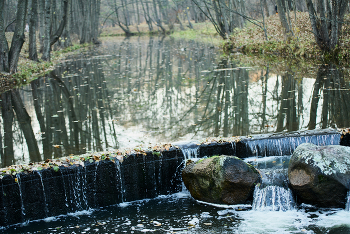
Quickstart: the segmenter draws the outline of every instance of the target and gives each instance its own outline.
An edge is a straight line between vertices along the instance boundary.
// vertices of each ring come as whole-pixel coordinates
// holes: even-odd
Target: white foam
[[[295,232],[306,233],[314,233],[311,231],[307,231],[305,228],[313,221],[308,216],[308,214],[302,211],[289,210],[284,212],[280,211],[253,211],[237,212],[238,216],[242,219],[238,228],[238,233],[291,233]]]
[[[171,196],[178,199],[187,198],[191,197],[191,196],[188,190],[184,190],[186,191],[182,191],[177,193],[172,194]]]
[[[149,229],[143,229],[139,231],[144,233],[148,232],[154,232],[157,230]]]
[[[220,208],[234,209],[238,210],[242,208],[251,208],[252,206],[248,204],[231,205],[222,204],[218,204],[206,202],[198,200],[195,200],[199,203],[212,206]]]
[[[350,217],[350,212],[340,209],[338,210],[334,210],[327,212],[321,212],[323,213],[317,212],[319,217],[317,219],[315,223],[318,227],[319,226],[327,228],[337,226],[346,226],[350,227],[350,222],[349,215]]]
[[[91,208],[87,210],[78,211],[69,213],[66,215],[76,217],[84,215],[91,215],[95,210],[96,209],[91,209]]]
[[[197,218],[193,218],[192,220],[187,223],[192,226],[197,226],[199,223],[199,219]]]
[[[43,221],[48,222],[58,221],[57,220],[59,219],[56,217],[46,217],[48,218],[44,218]]]
[[[121,202],[123,203],[119,203],[118,206],[122,208],[132,205],[132,202]]]

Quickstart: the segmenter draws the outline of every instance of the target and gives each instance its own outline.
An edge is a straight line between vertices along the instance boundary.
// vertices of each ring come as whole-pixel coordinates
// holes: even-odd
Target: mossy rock
[[[243,204],[251,202],[255,185],[261,181],[260,173],[255,168],[236,157],[222,155],[224,156],[215,156],[208,158],[202,159],[196,162],[193,162],[186,166],[182,173],[182,177],[185,184],[192,196],[195,199],[207,202],[221,204]]]

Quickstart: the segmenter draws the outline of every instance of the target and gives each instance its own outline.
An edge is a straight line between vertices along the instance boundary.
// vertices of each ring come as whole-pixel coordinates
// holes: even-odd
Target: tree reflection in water
[[[222,136],[226,137],[262,133],[333,127],[349,127],[349,85],[340,69],[333,65],[321,65],[315,78],[296,77],[295,73],[290,69],[280,74],[272,73],[273,68],[247,68],[239,65],[239,61],[219,60],[214,49],[200,43],[177,41],[165,38],[140,39],[105,41],[104,45],[86,54],[65,62],[53,72],[33,82],[28,86],[1,94],[2,121],[1,132],[1,161],[3,167],[16,163],[24,163],[92,151],[110,150],[145,143],[172,142],[182,140],[201,139],[214,136]]]

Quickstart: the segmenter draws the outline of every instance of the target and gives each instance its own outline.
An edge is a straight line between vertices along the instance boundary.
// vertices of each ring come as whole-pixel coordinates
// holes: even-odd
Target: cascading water
[[[21,202],[22,219],[23,220],[24,220],[25,214],[25,209],[23,199],[22,191],[21,187],[21,183],[20,174],[17,174],[16,176],[19,189],[19,191]]]
[[[350,191],[348,191],[346,203],[346,208],[345,209],[346,211],[350,211]]]
[[[196,141],[192,141],[188,142],[176,142],[171,144],[177,146],[181,149],[181,150],[184,156],[185,161],[189,159],[196,158],[198,158],[198,155],[200,142]]]
[[[278,186],[273,185],[267,186],[263,188],[260,188],[261,185],[257,185],[255,188],[254,194],[254,198],[252,208],[253,210],[266,211],[264,210],[275,211],[281,211],[292,210],[294,207],[294,200],[291,192],[289,188],[285,188]]]
[[[199,147],[200,143],[197,141],[193,141],[189,142],[180,142],[172,143],[172,145],[178,146],[182,152],[184,156],[184,160],[182,164],[179,165],[180,168],[180,166],[184,168],[186,165],[186,161],[190,159],[197,159],[199,155]],[[185,186],[183,182],[181,191],[184,192],[188,192],[187,188]],[[178,168],[177,169],[178,171]]]
[[[277,156],[273,157],[259,158],[255,157],[246,159],[245,161],[253,165],[260,171],[262,178],[262,183],[255,186],[252,208],[253,210],[264,211],[284,211],[293,209],[295,205],[291,190],[288,187],[288,180],[287,173],[288,163],[291,156]]]
[[[45,217],[48,217],[49,212],[47,204],[46,194],[45,191],[45,187],[43,181],[42,175],[40,171],[37,171],[38,176],[39,174],[41,185],[42,185],[42,189],[44,201],[45,205],[44,203],[45,209]]]
[[[251,138],[243,139],[242,142],[247,146],[247,152],[248,156],[278,156],[291,155],[298,146],[303,143],[312,143],[316,145],[322,146],[327,145],[338,145],[340,141],[340,134],[334,131],[328,130],[323,133],[311,134],[307,132],[297,135],[296,133],[284,136],[266,136],[262,135],[255,138]]]
[[[98,167],[100,163],[99,161],[95,163],[95,167],[94,182],[94,201],[96,207],[97,202],[96,198],[97,184],[97,177]]]
[[[117,161],[115,162],[116,172],[116,182],[117,180],[116,184],[117,188],[116,189],[120,191],[121,191],[121,201],[123,202],[125,201],[124,196],[124,191],[125,193],[124,189],[121,171],[120,165],[119,161]],[[117,158],[116,160],[118,160]]]
[[[67,195],[67,191],[65,182],[63,174],[63,172],[61,172],[61,176],[63,185],[65,200],[65,206],[68,208],[69,207]]]

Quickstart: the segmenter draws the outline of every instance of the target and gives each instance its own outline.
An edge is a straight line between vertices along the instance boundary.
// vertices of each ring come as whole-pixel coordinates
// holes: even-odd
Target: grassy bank
[[[224,51],[229,54],[233,52],[241,52],[245,54],[259,54],[272,59],[278,57],[292,59],[305,59],[317,62],[329,62],[329,60],[334,60],[341,63],[346,62],[350,59],[350,47],[349,43],[350,35],[350,28],[348,24],[344,24],[339,41],[339,46],[337,49],[337,56],[335,57],[325,53],[318,48],[313,35],[308,13],[306,12],[291,12],[291,23],[294,37],[286,42],[283,34],[283,30],[278,15],[269,16],[266,20],[266,26],[268,39],[267,41],[263,30],[255,25],[249,23],[244,29],[237,29],[231,37],[229,42],[226,43],[224,47]],[[343,21],[348,22],[349,20],[349,16]]]
[[[193,40],[199,41],[217,46],[222,46],[224,41],[218,34],[215,29],[213,25],[209,22],[205,22],[201,23],[193,23],[193,29],[187,28],[183,30],[174,31],[170,36],[176,39],[180,39]]]
[[[12,89],[21,85],[26,84],[35,79],[53,70],[56,65],[63,61],[66,57],[70,55],[75,54],[82,52],[86,48],[90,46],[90,44],[80,44],[77,42],[72,42],[73,45],[66,48],[56,49],[58,50],[51,51],[51,61],[49,62],[40,60],[39,62],[33,61],[28,58],[29,45],[28,44],[28,38],[23,45],[20,55],[16,74],[8,74],[0,73],[0,93]],[[12,33],[6,33],[10,46],[12,35]],[[37,48],[39,48],[39,40],[37,43]],[[39,58],[43,55],[39,53],[38,56]]]
[[[190,29],[184,22],[182,30],[179,24],[174,24],[174,29],[170,30],[167,25],[164,25],[170,37],[178,39],[194,40],[212,44],[217,45],[222,45],[223,41],[216,31],[213,25],[209,22],[197,23],[191,22],[193,26],[193,29]],[[162,35],[162,31],[161,31],[156,27],[150,32],[147,23],[142,23],[139,25],[133,25],[129,26],[130,31],[131,31],[133,36],[143,36]],[[118,26],[113,27],[106,27],[102,29],[100,37],[125,36],[125,32]]]

